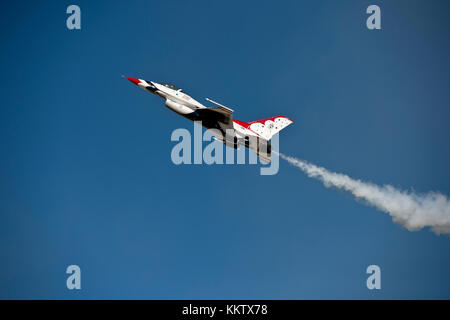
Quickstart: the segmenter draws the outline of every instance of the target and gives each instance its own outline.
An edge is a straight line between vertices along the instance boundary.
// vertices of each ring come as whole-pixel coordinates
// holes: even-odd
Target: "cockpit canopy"
[[[161,83],[162,85],[173,90],[177,90],[176,91],[180,90],[181,92],[181,88],[179,88],[176,86],[172,84],[166,83]]]

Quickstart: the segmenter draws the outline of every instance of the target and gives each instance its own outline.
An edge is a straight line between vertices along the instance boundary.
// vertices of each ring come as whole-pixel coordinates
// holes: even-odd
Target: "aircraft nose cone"
[[[127,79],[131,82],[137,85],[140,83],[140,80],[135,78],[131,78],[125,77]]]

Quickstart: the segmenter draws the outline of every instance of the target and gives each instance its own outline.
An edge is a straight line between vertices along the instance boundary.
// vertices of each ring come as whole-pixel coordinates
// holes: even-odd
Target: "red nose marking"
[[[135,78],[129,78],[127,77],[128,80],[133,83],[137,85],[140,83],[140,80]]]

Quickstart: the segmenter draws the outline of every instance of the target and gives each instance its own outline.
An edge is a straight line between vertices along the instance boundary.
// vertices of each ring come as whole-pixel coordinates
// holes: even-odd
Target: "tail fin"
[[[265,119],[254,121],[249,123],[250,129],[258,134],[266,140],[270,140],[272,137],[274,135],[292,123],[293,121],[281,115]]]

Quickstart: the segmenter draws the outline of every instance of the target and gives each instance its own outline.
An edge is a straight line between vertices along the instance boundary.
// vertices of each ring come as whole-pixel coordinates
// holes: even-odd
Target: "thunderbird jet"
[[[262,161],[269,163],[271,158],[271,146],[269,140],[278,132],[292,123],[293,121],[281,115],[261,120],[253,121],[249,123],[233,119],[233,110],[208,98],[205,99],[218,107],[207,107],[202,104],[183,92],[180,88],[168,83],[161,83],[133,78],[126,78],[131,82],[143,89],[165,99],[165,105],[171,110],[192,121],[198,121],[214,135],[215,139],[230,147],[237,149],[240,144],[254,151]]]

